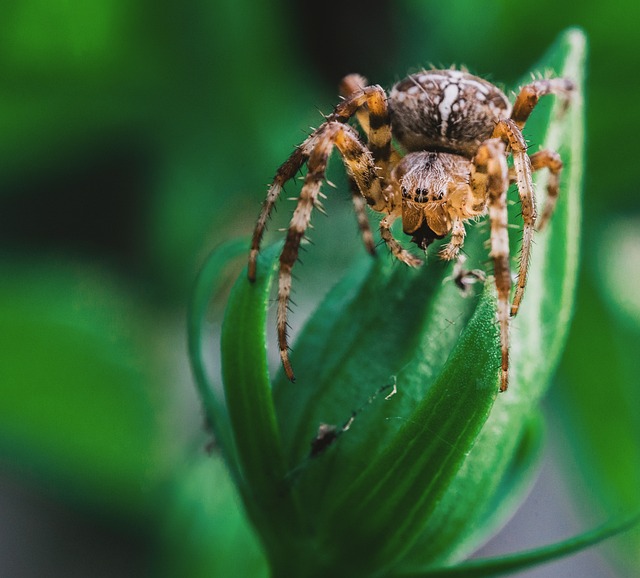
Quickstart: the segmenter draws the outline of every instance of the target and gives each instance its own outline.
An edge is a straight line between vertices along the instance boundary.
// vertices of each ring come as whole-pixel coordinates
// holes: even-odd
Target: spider
[[[287,313],[291,289],[291,272],[314,207],[321,210],[321,189],[329,157],[334,147],[340,152],[348,177],[358,223],[367,252],[375,254],[374,238],[366,215],[366,206],[383,216],[379,224],[380,236],[394,257],[413,268],[424,262],[401,246],[392,233],[391,224],[400,217],[404,233],[424,251],[435,240],[451,236],[439,253],[444,260],[458,260],[465,240],[465,221],[487,215],[490,223],[490,257],[493,261],[501,353],[500,392],[508,387],[510,317],[517,315],[524,293],[534,230],[544,228],[552,215],[557,200],[562,162],[556,151],[542,150],[529,156],[522,129],[540,98],[551,93],[568,100],[575,84],[564,78],[537,79],[521,88],[512,105],[500,88],[464,70],[422,70],[395,84],[387,95],[379,85],[371,85],[356,73],[343,78],[339,89],[343,100],[277,170],[253,232],[248,267],[249,281],[256,279],[257,258],[268,218],[285,183],[307,163],[307,171],[280,257],[277,317],[277,329],[280,354],[285,373],[292,382],[295,378],[289,357]],[[518,274],[511,303],[512,281],[508,240],[507,189],[515,181],[522,207],[523,233]],[[549,172],[546,203],[538,222],[531,172],[546,168]],[[366,144],[356,129],[347,123],[355,116],[366,138]],[[512,168],[506,163],[509,154],[514,159]]]

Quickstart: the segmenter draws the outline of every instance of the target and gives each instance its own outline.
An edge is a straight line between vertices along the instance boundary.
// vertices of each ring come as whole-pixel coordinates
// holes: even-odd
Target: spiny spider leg
[[[380,138],[380,132],[376,132],[370,133],[370,112],[368,106],[362,106],[356,111],[355,115],[360,126],[366,135],[368,140],[367,144],[371,149],[377,164],[381,169],[381,176],[386,179],[388,175],[386,173],[390,164],[395,164],[400,160],[401,156],[391,143],[389,150],[384,142],[378,147],[378,151],[384,151],[384,157],[376,158],[377,151],[375,146],[370,146],[371,141]],[[340,95],[345,98],[350,98],[367,87],[368,82],[366,78],[358,74],[350,74],[343,78],[339,86]],[[382,92],[383,101],[379,100],[376,95],[375,99],[378,111],[377,116],[373,121],[374,124],[381,122],[389,126],[388,138],[391,140],[391,125],[388,111],[381,110],[383,105],[385,109],[389,109],[385,93]],[[388,135],[384,134],[381,140],[386,139]],[[389,151],[389,157],[385,156],[388,149]]]
[[[371,152],[384,186],[389,180],[389,167],[400,160],[400,154],[391,146],[391,124],[385,92],[378,86],[366,86],[367,79],[357,74],[351,74],[342,79],[339,89],[341,95],[347,99],[337,106],[334,115],[356,115],[359,124],[368,137],[367,146]],[[394,237],[390,229],[391,225],[401,214],[400,207],[393,206],[393,202],[385,197],[385,207],[381,207],[374,205],[370,205],[374,211],[391,213],[380,222],[380,234],[393,255],[410,266],[415,267],[421,265],[422,261],[404,249]],[[351,183],[354,203],[361,232],[368,251],[374,255],[375,248],[366,215],[360,199]]]
[[[523,233],[517,282],[511,309],[511,316],[516,316],[523,296],[527,281],[528,267],[529,263],[537,213],[536,212],[535,194],[533,188],[531,162],[526,150],[526,143],[520,130],[514,121],[510,119],[498,122],[492,136],[502,139],[510,148],[513,157],[515,178],[521,202],[521,210],[523,221]]]
[[[549,169],[549,174],[547,186],[547,195],[543,209],[537,225],[539,231],[545,227],[553,215],[558,198],[559,190],[560,177],[563,165],[560,155],[557,152],[544,149],[530,156],[533,172],[545,168]]]
[[[355,92],[336,106],[334,113],[327,117],[327,121],[336,121],[345,123],[366,105],[366,109],[368,113],[366,121],[368,125],[366,132],[368,138],[367,147],[371,153],[376,164],[386,176],[387,168],[391,154],[391,141],[392,137],[389,111],[384,90],[378,85],[365,87]]]
[[[392,234],[391,227],[393,223],[400,215],[397,213],[391,213],[380,221],[380,231],[381,237],[385,242],[393,256],[411,267],[417,267],[423,264],[423,261],[413,255],[408,251],[402,247]]]
[[[278,301],[278,341],[284,369],[289,379],[294,380],[288,356],[287,314],[291,288],[291,273],[314,207],[320,209],[320,190],[329,156],[334,147],[339,150],[347,172],[361,235],[368,251],[373,253],[374,245],[365,205],[382,215],[380,234],[393,256],[411,266],[418,266],[422,261],[405,250],[395,238],[391,229],[393,222],[401,218],[403,232],[420,247],[426,249],[433,240],[450,236],[450,240],[440,253],[444,259],[457,260],[456,282],[463,288],[483,275],[461,270],[466,221],[488,214],[491,228],[491,251],[498,297],[498,320],[500,329],[501,365],[500,388],[503,392],[508,386],[510,317],[517,314],[527,282],[529,263],[537,215],[531,172],[545,168],[549,171],[547,200],[538,227],[544,227],[552,215],[559,192],[559,179],[563,164],[556,153],[544,150],[529,157],[522,130],[541,97],[555,93],[567,105],[576,86],[569,79],[538,79],[522,87],[513,105],[498,87],[464,70],[422,70],[396,83],[387,94],[379,85],[369,85],[360,75],[348,75],[341,83],[343,99],[320,127],[311,134],[278,170],[269,190],[253,234],[248,269],[249,280],[255,280],[257,256],[269,215],[285,183],[308,163],[308,169],[280,258]],[[509,252],[506,196],[510,179],[517,184],[523,218],[522,241],[517,281],[510,304],[512,290],[511,265]],[[358,131],[347,123],[355,116],[367,138],[360,139]],[[513,156],[513,169],[508,169],[507,158]],[[561,116],[567,108],[556,107]],[[392,136],[400,148],[393,147]]]
[[[511,117],[521,131],[524,127],[526,122],[541,97],[549,95],[554,95],[564,98],[567,103],[575,89],[575,85],[571,80],[564,78],[554,78],[550,79],[539,79],[522,87],[517,96],[512,110]],[[547,168],[551,171],[547,188],[547,199],[537,227],[540,231],[544,228],[552,216],[556,204],[559,188],[559,178],[562,167],[562,163],[558,154],[552,151],[544,150],[531,156],[532,171],[536,171],[542,168]],[[516,311],[519,303],[514,300]],[[510,172],[511,183],[515,180]]]
[[[379,87],[367,87],[367,79],[359,74],[350,74],[343,78],[339,86],[339,92],[345,98],[357,103],[369,92],[365,105],[360,106],[355,110],[355,115],[359,124],[367,136],[367,145],[379,170],[378,174],[383,182],[383,188],[388,182],[390,165],[398,162],[400,156],[391,144],[391,125],[386,96],[385,92]],[[375,245],[363,201],[356,184],[350,179],[351,192],[359,227],[367,250],[370,254],[375,255]],[[406,257],[405,262],[409,262],[415,259],[400,247],[387,229],[381,224],[382,237],[390,248],[393,254],[399,254]],[[395,208],[386,206],[385,210],[390,212]],[[372,206],[372,210],[381,210],[375,206]],[[339,105],[335,113],[339,112]]]
[[[269,188],[267,196],[263,203],[262,208],[253,233],[249,257],[248,268],[248,277],[251,282],[255,281],[256,277],[256,264],[261,242],[269,216],[282,190],[283,185],[294,177],[302,167],[308,158],[311,151],[317,140],[317,133],[314,133],[302,143],[278,169],[272,183]]]
[[[575,90],[575,84],[567,78],[554,78],[552,79],[540,79],[533,82],[522,87],[515,100],[511,115],[511,119],[517,124],[518,128],[522,130],[531,113],[541,97],[552,94],[562,96],[568,101],[572,92]]]
[[[458,258],[460,251],[463,247],[466,234],[465,227],[462,218],[456,217],[452,219],[451,228],[450,241],[441,249],[440,254],[441,258],[448,261]]]
[[[313,207],[318,203],[321,185],[324,179],[328,160],[334,146],[338,148],[350,178],[356,185],[364,199],[372,206],[384,202],[380,182],[371,155],[359,140],[355,130],[348,125],[336,122],[326,122],[319,130],[316,143],[308,159],[308,171],[289,226],[288,232],[280,259],[278,294],[277,327],[280,355],[286,375],[293,382],[294,375],[289,358],[287,313],[291,290],[291,270],[298,257],[300,243],[309,224]]]
[[[368,253],[373,256],[376,256],[375,243],[372,232],[366,211],[366,201],[361,192],[354,178],[349,175],[348,179],[358,226],[362,237],[363,242]]]
[[[473,161],[475,174],[474,183],[476,187],[485,186],[488,196],[488,206],[490,225],[490,256],[493,260],[495,282],[497,293],[497,314],[500,332],[501,356],[501,368],[500,391],[505,392],[508,386],[509,352],[509,303],[511,288],[511,272],[509,260],[508,215],[506,197],[508,186],[508,171],[505,153],[505,143],[501,140],[496,138],[485,141],[480,147]]]
[[[325,122],[304,141],[279,168],[269,189],[253,233],[248,264],[248,279],[253,282],[256,277],[256,262],[261,243],[269,216],[286,182],[294,177],[308,159],[318,140],[319,135],[326,130],[327,125],[333,122],[347,123],[354,114],[366,107],[368,112],[367,121],[368,147],[377,165],[381,168],[382,176],[386,178],[386,170],[391,154],[391,129],[385,91],[380,86],[369,86],[357,90],[336,106],[334,112],[326,118]],[[385,211],[388,202],[380,195],[375,198],[367,198],[368,204],[376,211]]]
[[[339,95],[346,99],[363,90],[368,84],[368,82],[366,78],[358,74],[349,74],[342,79],[339,85]],[[365,107],[361,107],[356,112],[356,117],[359,124],[365,134],[369,134],[369,114]]]

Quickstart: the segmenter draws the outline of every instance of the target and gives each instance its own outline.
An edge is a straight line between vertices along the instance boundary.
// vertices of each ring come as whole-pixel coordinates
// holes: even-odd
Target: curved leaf
[[[428,570],[424,572],[400,574],[398,578],[441,578],[453,577],[476,578],[482,578],[513,573],[572,554],[601,542],[635,526],[640,522],[640,515],[637,514],[629,518],[608,522],[593,530],[563,541],[554,544],[523,552],[507,555],[497,558],[472,560],[452,567]]]
[[[483,505],[483,512],[478,514],[478,519],[483,522],[471,526],[456,546],[456,550],[463,551],[472,551],[489,536],[493,536],[511,517],[523,500],[527,496],[537,477],[542,459],[544,446],[544,422],[542,414],[537,411],[530,420],[522,436],[518,447],[506,469],[491,499],[485,499]]]
[[[220,458],[198,454],[186,460],[177,471],[167,502],[161,537],[164,541],[159,549],[153,576],[199,578],[245,576],[251,578],[266,578],[269,574],[267,563],[260,549],[256,535],[245,515],[240,499],[224,464]]]
[[[561,154],[565,164],[557,209],[548,229],[537,235],[531,263],[527,291],[518,317],[513,320],[511,332],[511,387],[496,403],[488,421],[450,490],[444,497],[413,552],[406,558],[407,568],[418,568],[421,564],[455,560],[468,556],[482,541],[481,532],[488,514],[478,496],[492,495],[498,501],[501,482],[508,468],[525,426],[546,389],[565,342],[572,313],[578,266],[580,226],[580,206],[584,147],[583,94],[586,41],[582,31],[573,29],[566,32],[536,68],[571,78],[576,84],[577,90],[567,111],[563,115],[562,104],[542,101],[525,128],[526,137]],[[546,175],[539,173],[535,182],[538,193],[545,190]],[[424,551],[426,547],[434,558],[428,561]],[[468,538],[472,533],[478,541],[475,545]]]
[[[424,523],[455,476],[489,413],[497,392],[497,371],[500,361],[496,347],[476,347],[486,339],[495,344],[497,333],[495,322],[495,303],[486,294],[479,304],[440,374],[426,395],[396,433],[340,496],[326,505],[325,525],[322,530],[349,553],[349,557],[356,565],[353,569],[379,571],[399,558],[411,547]],[[336,525],[338,518],[346,522],[342,525]],[[341,562],[346,567],[347,558]]]
[[[225,313],[221,336],[222,372],[227,410],[233,433],[240,473],[243,481],[243,496],[250,516],[261,532],[267,548],[274,543],[277,557],[278,546],[287,543],[296,532],[298,513],[294,497],[286,479],[286,468],[279,429],[274,408],[266,356],[265,322],[275,255],[281,247],[277,244],[264,251],[258,261],[258,275],[255,283],[249,283],[245,269],[233,287]]]
[[[228,242],[215,249],[206,260],[196,280],[188,314],[188,350],[190,362],[196,385],[207,421],[214,434],[216,443],[221,449],[231,470],[239,482],[239,472],[235,447],[222,393],[209,379],[203,357],[202,344],[204,337],[205,319],[213,296],[220,290],[225,278],[223,274],[225,268],[232,259],[246,252],[247,240],[239,239]]]

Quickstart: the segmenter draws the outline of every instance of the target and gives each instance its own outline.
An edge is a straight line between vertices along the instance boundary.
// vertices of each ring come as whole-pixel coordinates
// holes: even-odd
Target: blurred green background
[[[585,525],[637,505],[640,476],[639,358],[640,328],[640,208],[633,143],[640,127],[637,27],[640,5],[633,0],[604,4],[588,0],[572,7],[549,0],[534,3],[406,0],[375,3],[224,0],[181,2],[165,0],[5,0],[0,6],[0,517],[0,576],[264,575],[257,547],[237,512],[237,503],[219,462],[201,459],[211,438],[202,425],[186,359],[184,317],[190,289],[205,254],[223,240],[250,233],[268,182],[279,164],[336,103],[336,85],[344,74],[357,71],[385,87],[421,66],[458,63],[501,84],[513,85],[567,26],[580,25],[589,37],[588,130],[582,271],[576,318],[565,359],[549,403],[552,485]],[[346,187],[340,186],[327,202],[330,219],[316,219],[315,245],[300,271],[298,324],[322,284],[362,253]],[[640,534],[635,531],[610,550],[616,576],[629,576],[640,563]],[[286,224],[287,205],[283,202],[270,234]],[[332,170],[329,179],[344,186],[340,171]],[[536,544],[548,541],[541,521]]]

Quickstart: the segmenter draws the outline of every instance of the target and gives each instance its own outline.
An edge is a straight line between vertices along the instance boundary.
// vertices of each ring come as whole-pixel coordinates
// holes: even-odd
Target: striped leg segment
[[[345,126],[357,138],[357,134],[346,124],[355,114],[366,129],[371,154],[367,154],[367,165],[377,166],[381,171],[381,175],[385,176],[391,155],[391,130],[389,113],[386,101],[386,94],[380,86],[359,86],[365,79],[351,75],[341,88],[348,95],[327,118],[325,122],[300,145],[278,170],[269,189],[253,233],[248,264],[248,276],[250,281],[254,281],[256,276],[256,263],[261,243],[269,217],[285,183],[294,177],[308,159],[320,139],[328,132],[332,132],[331,125],[338,124]],[[376,191],[372,190],[368,197],[365,192],[373,187],[359,182],[356,175],[357,185],[371,207],[377,211],[385,210],[387,203],[382,194],[379,182]],[[374,169],[372,176],[367,168],[362,178],[376,181],[378,176]],[[358,167],[353,162],[353,170],[358,171]],[[370,163],[372,154],[375,165]]]
[[[399,260],[412,267],[417,267],[423,264],[422,260],[418,258],[402,247],[398,241],[393,236],[391,229],[393,223],[399,215],[392,213],[381,220],[380,225],[380,234],[393,256]]]
[[[559,189],[560,177],[563,165],[560,155],[554,151],[548,150],[541,150],[530,157],[533,172],[545,168],[549,169],[549,177],[547,185],[547,197],[543,208],[542,213],[537,225],[538,230],[542,230],[548,223],[554,212],[558,197]]]
[[[362,237],[363,242],[368,253],[374,257],[376,253],[375,248],[375,243],[366,210],[367,205],[365,199],[361,193],[355,180],[351,177],[349,177],[349,184],[352,195],[352,199],[359,229]]]
[[[365,201],[372,209],[378,212],[387,212],[389,203],[382,190],[382,183],[370,152],[360,141],[356,131],[351,126],[333,122],[327,124],[326,137],[332,139],[340,152],[350,180],[354,182]]]
[[[538,220],[537,227],[538,231],[543,230],[550,220],[554,212],[559,193],[560,176],[562,171],[563,165],[560,155],[554,151],[544,149],[530,156],[531,168],[533,172],[546,168],[550,171],[547,187],[547,196],[542,214]],[[516,183],[516,173],[514,167],[509,170],[510,183]]]
[[[350,74],[343,78],[339,86],[339,93],[344,99],[348,99],[363,90],[368,84],[368,82],[366,78],[358,74]],[[365,107],[360,107],[355,114],[358,122],[365,134],[369,134],[369,117],[368,112]]]
[[[444,246],[440,252],[441,258],[448,261],[449,260],[457,259],[464,244],[466,233],[464,224],[461,218],[457,217],[453,219],[452,224],[449,243]]]
[[[541,97],[552,94],[562,96],[568,101],[575,88],[574,82],[564,78],[554,78],[552,79],[540,79],[522,87],[516,98],[511,115],[511,119],[517,124],[518,128],[522,129],[536,105]]]
[[[475,179],[476,186],[486,187],[490,224],[491,228],[490,237],[491,250],[490,255],[493,261],[495,282],[497,293],[497,314],[500,332],[501,356],[501,368],[500,391],[505,391],[508,386],[509,352],[509,325],[510,319],[509,304],[511,288],[511,278],[508,230],[508,216],[506,198],[508,187],[508,171],[505,153],[505,145],[501,140],[491,139],[482,144],[474,160],[474,171],[482,175],[486,175],[486,179]]]
[[[308,158],[310,153],[317,140],[317,135],[313,134],[303,144],[296,148],[289,158],[280,166],[269,189],[254,230],[251,243],[248,266],[248,277],[251,282],[255,281],[256,275],[256,264],[262,238],[264,234],[269,217],[274,206],[282,190],[283,185],[294,177],[301,168]]]
[[[308,162],[308,171],[298,201],[297,206],[292,216],[283,250],[280,256],[280,264],[278,290],[277,329],[280,354],[285,373],[290,380],[294,381],[294,376],[288,353],[288,329],[287,316],[291,291],[291,270],[298,257],[300,243],[309,224],[313,207],[317,201],[332,145],[332,141],[321,141],[313,151]]]
[[[525,290],[537,213],[533,186],[531,161],[526,151],[526,144],[519,128],[513,120],[502,120],[496,126],[493,136],[499,138],[509,146],[513,155],[515,179],[520,197],[523,222],[523,232],[518,277],[511,309],[511,316],[516,316]]]
[[[350,178],[364,201],[371,205],[378,205],[384,201],[381,190],[381,185],[371,156],[359,140],[355,130],[347,125],[335,122],[328,122],[318,129],[315,145],[311,151],[307,162],[308,170],[290,224],[280,260],[278,291],[277,324],[278,341],[281,359],[286,375],[293,382],[295,378],[289,357],[287,318],[291,291],[292,269],[298,257],[300,244],[309,225],[313,208],[318,205],[321,186],[324,179],[328,160],[334,146],[339,150]],[[366,232],[363,228],[363,237],[368,247]],[[359,214],[359,219],[367,215]]]
[[[387,167],[392,153],[391,143],[392,139],[390,117],[386,99],[386,94],[380,86],[376,85],[357,88],[365,79],[357,75],[351,75],[343,79],[340,89],[344,92],[352,91],[343,101],[336,106],[334,113],[327,117],[327,121],[334,121],[345,123],[352,117],[356,115],[368,138],[368,147],[372,154],[376,165],[386,174]]]

